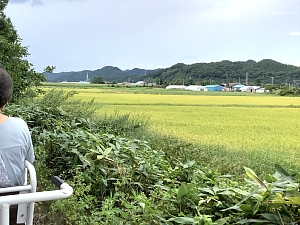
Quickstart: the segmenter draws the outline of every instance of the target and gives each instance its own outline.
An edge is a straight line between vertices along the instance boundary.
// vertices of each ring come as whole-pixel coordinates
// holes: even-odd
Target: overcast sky
[[[224,60],[238,61],[271,59],[284,63],[300,66],[300,0],[10,0],[5,12],[11,19],[21,38],[23,46],[29,46],[29,61],[34,64],[35,69],[40,73],[47,65],[56,66],[56,72],[69,71],[94,70],[107,66],[116,66],[123,70],[137,68],[153,69],[172,66],[177,63],[191,64],[201,62],[214,62]]]

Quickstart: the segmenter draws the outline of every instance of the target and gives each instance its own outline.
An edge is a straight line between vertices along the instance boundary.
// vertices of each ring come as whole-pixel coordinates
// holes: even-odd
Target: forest
[[[228,60],[224,60],[220,62],[202,63],[197,63],[189,65],[181,63],[176,64],[169,68],[159,70],[147,75],[144,79],[149,80],[155,80],[155,82],[162,84],[187,84],[185,85],[198,84],[204,85],[211,84],[219,84],[223,83],[227,84],[232,83],[237,83],[261,86],[265,84],[292,85],[297,85],[300,78],[300,68],[295,66],[283,64],[270,59],[265,59],[258,62],[251,60],[245,61],[247,62],[239,61],[233,62]],[[246,82],[246,75],[248,78],[248,82]]]

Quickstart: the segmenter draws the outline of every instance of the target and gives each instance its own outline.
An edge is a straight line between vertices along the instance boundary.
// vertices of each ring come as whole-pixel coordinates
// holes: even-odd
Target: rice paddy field
[[[218,93],[187,91],[171,91],[163,89],[135,88],[110,88],[98,86],[86,88],[75,87],[78,94],[74,97],[88,102],[93,99],[100,108],[97,112],[98,115],[118,113],[141,117],[149,120],[149,127],[154,133],[175,137],[183,141],[193,144],[194,148],[191,157],[201,160],[223,171],[237,171],[242,170],[242,166],[248,166],[260,173],[273,172],[275,163],[282,165],[289,169],[300,170],[300,157],[299,153],[300,147],[300,97],[282,97],[273,95],[249,93],[245,94],[237,93]]]

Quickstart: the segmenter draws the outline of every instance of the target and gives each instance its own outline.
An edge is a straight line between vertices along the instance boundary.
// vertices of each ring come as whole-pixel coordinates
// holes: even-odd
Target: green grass
[[[149,125],[153,133],[175,137],[185,142],[192,143],[195,147],[191,150],[191,156],[225,172],[231,172],[242,171],[242,166],[250,167],[261,173],[273,171],[274,164],[277,163],[293,169],[300,169],[300,157],[298,153],[300,146],[299,130],[300,124],[299,118],[300,112],[300,97],[284,97],[247,93],[243,95],[239,93],[220,93],[185,91],[172,92],[168,90],[151,88],[114,88],[100,85],[95,88],[77,88],[78,94],[74,97],[87,101],[93,99],[100,108],[97,115],[110,114],[117,112],[135,115],[144,118],[150,118]]]

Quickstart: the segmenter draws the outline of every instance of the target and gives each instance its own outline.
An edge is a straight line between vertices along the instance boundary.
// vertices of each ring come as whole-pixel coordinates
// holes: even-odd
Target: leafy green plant
[[[246,179],[247,182],[250,188],[246,196],[234,206],[228,209],[234,209],[242,211],[247,215],[251,215],[253,219],[243,219],[238,222],[242,224],[256,222],[270,222],[274,224],[293,224],[300,219],[298,212],[299,210],[299,182],[297,181],[298,173],[291,174],[278,164],[275,167],[276,172],[272,175],[266,175],[264,180],[260,179],[252,169],[245,167],[246,174],[250,179]]]

